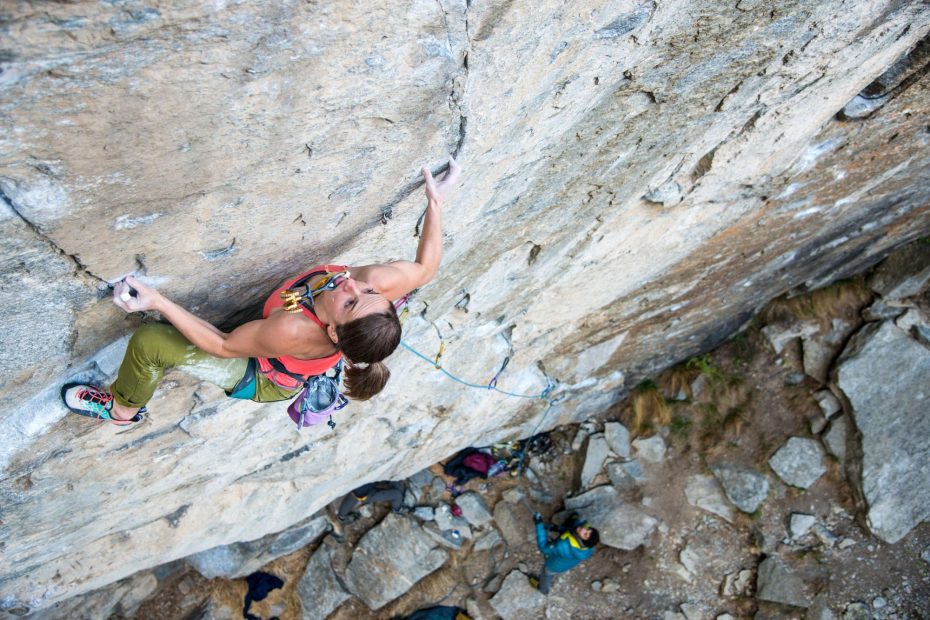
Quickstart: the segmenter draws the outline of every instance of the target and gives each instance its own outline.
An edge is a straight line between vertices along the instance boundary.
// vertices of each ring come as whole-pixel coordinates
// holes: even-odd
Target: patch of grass
[[[679,394],[684,394],[687,399],[694,398],[691,389],[691,384],[700,372],[686,362],[675,365],[663,372],[658,378],[658,382],[667,397],[673,399],[677,399]]]
[[[673,416],[670,425],[670,431],[673,436],[683,439],[687,438],[693,425],[691,418],[681,414],[677,414]]]
[[[725,377],[724,372],[714,364],[709,354],[693,357],[687,363],[688,367],[698,371],[705,376],[712,382],[724,381]]]
[[[773,301],[766,310],[766,322],[788,322],[794,320],[814,320],[825,324],[834,318],[855,318],[864,306],[871,302],[873,295],[861,276],[847,280],[841,280],[805,295],[789,299],[783,298]]]
[[[743,367],[752,360],[756,352],[754,347],[749,337],[749,330],[747,329],[735,334],[731,339],[733,347],[735,360]]]
[[[668,425],[671,420],[672,409],[664,396],[653,381],[647,379],[635,387],[632,394],[632,429],[636,435],[641,434],[649,427],[653,427],[657,425]]]

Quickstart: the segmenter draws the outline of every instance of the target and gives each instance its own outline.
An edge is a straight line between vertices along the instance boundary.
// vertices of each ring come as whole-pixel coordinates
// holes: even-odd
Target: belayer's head
[[[316,299],[316,307],[331,321],[327,326],[327,334],[347,360],[346,377],[347,395],[354,400],[367,400],[382,390],[390,376],[390,370],[381,362],[395,350],[401,340],[401,327],[394,304],[365,282],[348,277],[341,280],[334,290],[325,292]]]
[[[599,542],[599,534],[598,530],[590,526],[585,522],[584,522],[576,526],[575,533],[578,540],[587,548],[594,548]]]

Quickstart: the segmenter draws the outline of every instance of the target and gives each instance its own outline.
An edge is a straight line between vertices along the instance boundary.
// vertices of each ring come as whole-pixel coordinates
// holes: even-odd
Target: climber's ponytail
[[[345,381],[347,388],[346,395],[354,400],[366,400],[381,391],[390,377],[390,370],[381,362],[395,350],[401,340],[401,327],[394,304],[390,304],[385,312],[371,314],[336,327],[338,339],[337,346],[346,358]]]
[[[381,391],[390,377],[390,369],[382,362],[376,362],[362,367],[347,364],[345,370],[345,377],[346,395],[353,400],[367,400]]]

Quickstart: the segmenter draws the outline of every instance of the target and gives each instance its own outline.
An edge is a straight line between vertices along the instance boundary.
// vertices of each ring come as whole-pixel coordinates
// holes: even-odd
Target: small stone
[[[805,583],[795,574],[793,570],[780,559],[774,556],[769,556],[760,563],[758,571],[756,599],[764,601],[768,601],[798,607],[808,607],[811,602],[806,593]]]
[[[808,419],[812,436],[813,435],[818,435],[826,427],[827,423],[827,419],[823,415],[819,414],[815,414]]]
[[[602,581],[596,580],[591,584],[592,590],[597,591],[601,591],[603,587]]]
[[[883,597],[879,596],[872,600],[872,607],[877,610],[885,607],[887,603]]]
[[[430,521],[434,520],[435,516],[435,511],[433,507],[429,506],[417,506],[414,510],[413,515],[417,518],[424,521]]]
[[[704,618],[703,610],[700,606],[693,603],[685,603],[680,605],[680,609],[687,620],[703,620]]]
[[[843,614],[843,620],[872,620],[872,614],[868,605],[859,601],[848,603]]]
[[[707,388],[709,383],[709,382],[705,374],[701,374],[691,383],[690,387],[693,399],[698,400]]]
[[[698,554],[691,547],[687,546],[679,553],[679,560],[682,566],[686,569],[688,573],[693,574],[697,573],[697,565],[700,558]]]
[[[819,406],[824,417],[828,419],[841,411],[841,404],[834,394],[829,390],[824,389],[816,392],[813,395]]]
[[[794,371],[787,374],[784,379],[784,384],[790,386],[803,384],[806,376],[803,372]]]
[[[503,539],[497,531],[493,529],[475,542],[474,549],[477,552],[489,550],[503,543]]]
[[[862,318],[866,321],[878,321],[896,318],[905,312],[904,308],[894,306],[887,304],[882,300],[878,300],[870,306],[862,311]]]
[[[927,323],[916,308],[911,308],[895,320],[895,326],[904,331],[910,333],[915,326]]]
[[[823,544],[828,547],[833,547],[839,538],[821,524],[815,524],[812,529],[814,533],[821,542]]]
[[[823,441],[829,453],[833,455],[841,464],[845,463],[848,426],[846,415],[840,415],[831,422],[829,430],[823,437]]]
[[[921,559],[930,566],[930,546],[929,546],[923,550],[921,554]]]
[[[715,620],[735,620],[733,616],[727,613],[724,613],[717,616],[716,616]]]
[[[605,593],[611,593],[616,592],[620,590],[620,585],[616,582],[611,580],[607,580],[604,584],[602,590]]]
[[[816,518],[812,515],[801,513],[792,513],[790,517],[789,529],[789,533],[792,539],[797,539],[804,536],[816,522]]]
[[[845,538],[839,542],[838,547],[841,549],[848,549],[856,544],[854,540],[849,538]]]
[[[811,605],[807,610],[804,620],[835,620],[835,616],[831,610],[826,596],[824,592],[821,592],[816,595]]]
[[[753,575],[751,570],[743,569],[741,571],[726,574],[720,590],[724,597],[737,597],[745,595],[747,592]]]

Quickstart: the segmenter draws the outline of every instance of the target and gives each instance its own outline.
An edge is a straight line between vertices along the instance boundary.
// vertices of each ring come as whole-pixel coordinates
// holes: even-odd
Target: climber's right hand
[[[157,290],[142,283],[133,276],[128,276],[114,286],[112,302],[116,305],[127,312],[136,312],[154,309],[161,296]]]

